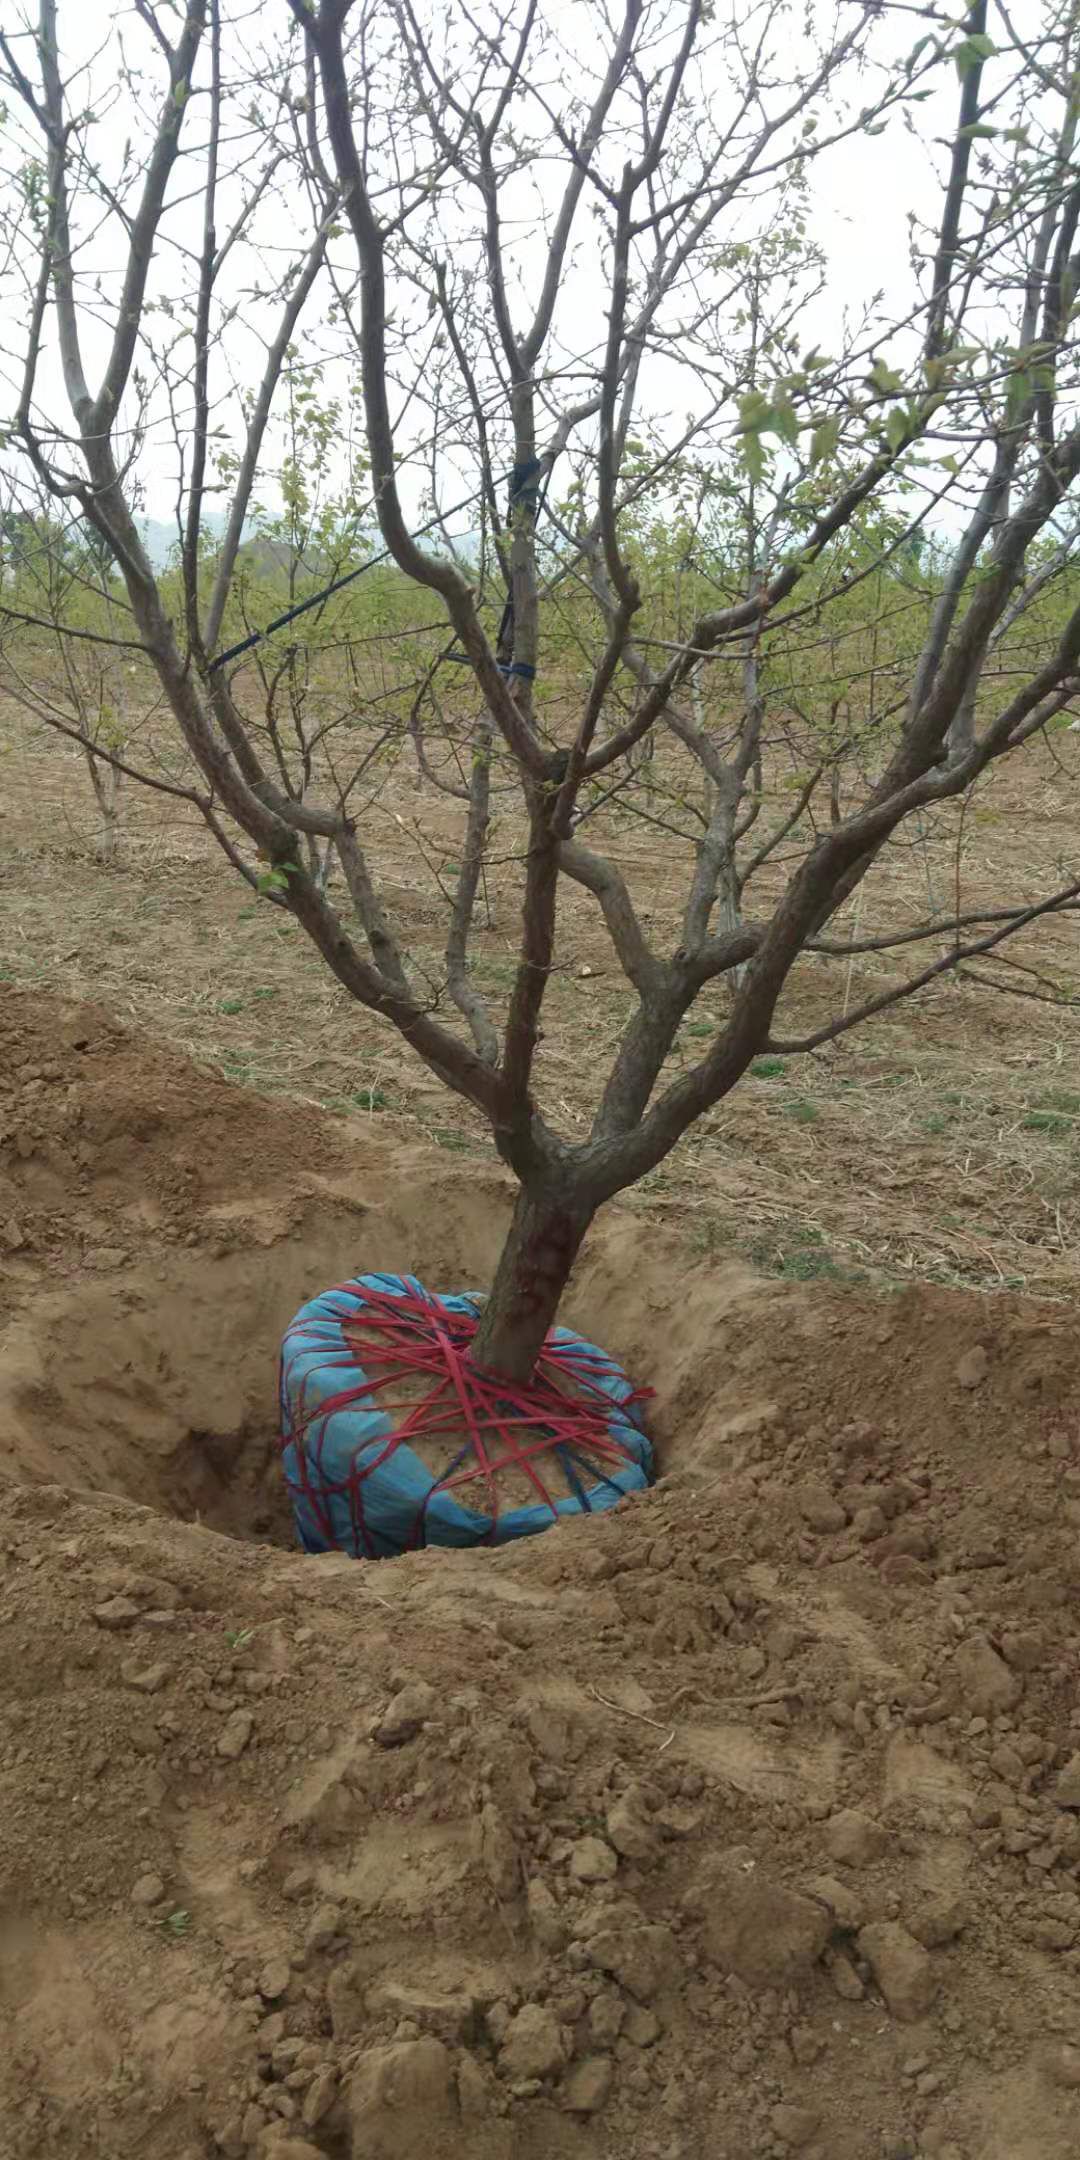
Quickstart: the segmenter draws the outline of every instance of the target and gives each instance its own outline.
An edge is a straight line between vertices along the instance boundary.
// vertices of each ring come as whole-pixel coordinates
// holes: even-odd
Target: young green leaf
[[[829,416],[815,428],[811,437],[810,452],[810,462],[813,467],[832,457],[837,449],[840,437],[841,423],[838,416]]]
[[[971,33],[963,39],[952,50],[952,56],[961,79],[996,53],[997,49],[992,38],[987,33]]]
[[[902,395],[905,386],[903,379],[895,370],[890,368],[884,360],[879,358],[875,361],[868,378],[872,387],[881,395]]]

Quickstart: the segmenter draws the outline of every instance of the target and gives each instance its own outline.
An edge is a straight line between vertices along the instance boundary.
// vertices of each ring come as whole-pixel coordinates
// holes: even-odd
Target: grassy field
[[[759,1059],[744,1084],[628,1200],[679,1224],[695,1252],[740,1253],[764,1271],[798,1279],[859,1274],[897,1282],[918,1277],[1060,1297],[1074,1290],[1080,1241],[1080,949],[1075,915],[1022,936],[961,981],[947,980],[812,1057]],[[473,1113],[409,1058],[393,1032],[347,1000],[292,923],[239,883],[187,806],[129,788],[120,860],[106,869],[96,857],[94,801],[78,754],[9,702],[0,711],[0,978],[104,1001],[121,1015],[256,1090],[286,1092],[356,1118],[358,1137],[388,1126],[464,1153],[490,1146]],[[1074,788],[1080,761],[1080,738],[1062,732],[993,775],[966,806],[950,806],[889,850],[845,913],[846,929],[864,936],[950,908],[1024,900],[1050,890],[1075,868]],[[537,1080],[545,1108],[567,1133],[586,1131],[601,1072],[632,1004],[593,901],[567,884]],[[411,757],[387,781],[371,815],[389,906],[417,962],[438,984],[444,911],[439,881],[453,870],[458,808],[416,782]],[[621,812],[590,830],[621,862],[657,942],[675,945],[686,849]],[[519,830],[510,810],[499,827],[475,945],[477,976],[497,1011],[513,977]],[[784,1030],[858,1004],[912,965],[904,952],[843,962],[807,959],[782,1008]],[[672,1064],[695,1058],[725,1004],[718,987],[690,1015]],[[749,912],[761,913],[785,872],[776,859],[755,887]]]

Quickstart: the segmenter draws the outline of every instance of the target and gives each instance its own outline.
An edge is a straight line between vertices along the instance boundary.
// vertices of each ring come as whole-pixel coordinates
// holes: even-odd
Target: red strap
[[[516,1383],[472,1365],[467,1353],[479,1323],[472,1314],[449,1309],[441,1299],[411,1290],[398,1294],[343,1284],[364,1303],[331,1325],[346,1347],[328,1354],[324,1366],[340,1367],[347,1384],[306,1412],[301,1397],[282,1445],[294,1444],[299,1483],[323,1538],[335,1545],[328,1502],[341,1496],[348,1500],[355,1550],[374,1553],[364,1517],[363,1483],[401,1447],[423,1439],[464,1435],[453,1464],[432,1486],[414,1524],[412,1543],[423,1543],[427,1508],[438,1493],[458,1493],[482,1480],[493,1543],[499,1518],[498,1476],[511,1469],[523,1475],[554,1518],[558,1512],[541,1475],[541,1459],[561,1447],[618,1471],[634,1460],[631,1452],[609,1431],[612,1414],[646,1398],[652,1390],[634,1390],[618,1404],[596,1383],[594,1354],[581,1341],[559,1342],[550,1333],[529,1384]],[[401,1419],[361,1467],[353,1456],[343,1479],[329,1479],[323,1457],[327,1421],[335,1414],[376,1397],[381,1413]],[[419,1375],[431,1382],[422,1400],[408,1404],[387,1399],[387,1390]]]

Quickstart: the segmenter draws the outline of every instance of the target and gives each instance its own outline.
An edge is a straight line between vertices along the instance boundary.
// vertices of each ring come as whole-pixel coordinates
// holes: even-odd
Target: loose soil
[[[617,1208],[593,1232],[565,1316],[654,1385],[661,1480],[650,1495],[501,1552],[419,1554],[373,1567],[291,1551],[274,1461],[274,1362],[281,1329],[305,1295],[364,1266],[415,1270],[447,1290],[487,1281],[509,1204],[505,1183],[486,1165],[386,1139],[380,1124],[242,1092],[95,1008],[7,990],[0,1004],[0,1473],[6,1480],[0,1541],[0,2155],[13,2160],[461,2160],[1070,2160],[1080,2147],[1080,1343],[1064,1305],[939,1287],[765,1281]]]

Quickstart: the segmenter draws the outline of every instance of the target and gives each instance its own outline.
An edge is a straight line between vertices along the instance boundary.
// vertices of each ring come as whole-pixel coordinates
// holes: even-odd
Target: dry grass
[[[986,970],[1036,999],[949,979],[813,1057],[760,1061],[745,1082],[630,1198],[630,1205],[680,1222],[696,1249],[743,1253],[766,1270],[804,1277],[857,1271],[899,1280],[916,1276],[1060,1296],[1075,1290],[1080,1239],[1080,1074],[1080,956],[1076,918],[1064,917],[1016,941]],[[250,1087],[293,1094],[365,1121],[423,1132],[446,1149],[488,1149],[474,1115],[404,1053],[396,1036],[336,988],[293,924],[240,886],[185,806],[129,790],[122,863],[107,870],[95,859],[93,801],[77,754],[9,705],[0,712],[5,792],[0,818],[0,976],[97,999]],[[964,907],[1024,899],[1064,881],[1075,853],[1073,811],[1080,739],[1062,734],[983,786],[964,816],[953,806],[888,854],[869,878],[860,914],[863,935],[922,916],[960,890]],[[632,1004],[591,899],[568,889],[537,1077],[544,1106],[569,1133],[586,1131],[597,1081]],[[442,915],[438,872],[455,859],[454,807],[413,785],[411,765],[390,781],[376,815],[389,901],[415,957],[437,980]],[[685,863],[651,827],[617,817],[601,833],[624,867],[659,943],[674,944]],[[784,1004],[784,1032],[884,989],[912,960],[904,953],[843,962],[806,961]],[[497,1007],[510,982],[514,950],[517,828],[506,823],[489,887],[490,921],[476,938],[477,973]],[[672,1065],[693,1059],[725,1002],[717,988],[689,1018]],[[750,909],[762,912],[783,874],[774,869]]]

